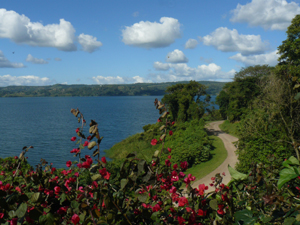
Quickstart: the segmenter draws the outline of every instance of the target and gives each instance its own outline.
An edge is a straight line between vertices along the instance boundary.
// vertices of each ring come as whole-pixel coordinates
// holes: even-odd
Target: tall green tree
[[[166,93],[162,100],[162,102],[168,106],[172,119],[175,120],[184,122],[191,119],[199,119],[203,116],[205,112],[205,108],[210,99],[209,95],[206,94],[207,87],[195,81],[191,81],[187,84],[178,84],[171,86],[167,88]],[[202,102],[200,97],[206,95],[207,96]]]
[[[234,81],[225,85],[220,93],[217,97],[216,102],[220,107],[220,111],[224,119],[228,119],[232,122],[241,120],[242,116],[246,114],[253,101],[260,93],[260,84],[265,77],[269,75],[273,69],[273,68],[267,65],[256,65],[243,68],[235,74]]]

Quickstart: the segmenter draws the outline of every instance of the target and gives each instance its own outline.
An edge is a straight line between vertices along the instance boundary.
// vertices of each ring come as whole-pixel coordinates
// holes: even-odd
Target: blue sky
[[[286,38],[286,29],[295,15],[300,13],[299,1],[269,0],[235,1],[213,0],[209,1],[191,0],[126,0],[113,0],[107,1],[93,0],[35,1],[14,0],[0,2],[0,86],[19,85],[86,84],[116,84],[146,82],[162,82],[188,80],[196,80],[229,81],[240,68],[253,65],[262,64],[276,65],[278,56],[276,52],[277,48]]]

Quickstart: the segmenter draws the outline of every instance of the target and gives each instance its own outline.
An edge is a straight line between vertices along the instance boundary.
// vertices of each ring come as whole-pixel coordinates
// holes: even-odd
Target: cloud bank
[[[63,19],[60,19],[59,24],[49,24],[44,26],[41,22],[31,22],[29,18],[24,15],[20,15],[14,11],[8,11],[2,8],[0,11],[0,38],[7,38],[14,42],[18,44],[26,44],[31,46],[48,47],[52,47],[62,51],[77,51],[76,41],[75,30],[71,23]],[[95,38],[89,35],[80,34],[78,38],[79,43],[81,44],[84,51],[93,52],[97,46],[100,47],[99,44]]]
[[[122,40],[125,44],[137,47],[148,48],[157,48],[166,47],[174,43],[175,39],[181,37],[180,24],[177,19],[172,18],[168,17],[163,17],[160,19],[160,23],[154,22],[145,21],[141,21],[130,26],[126,26],[122,31],[122,35],[123,39]]]
[[[177,49],[176,48],[173,52],[169,52],[166,57],[166,62],[175,63],[183,63],[188,62],[188,58],[185,56],[183,52]]]
[[[31,75],[23,76],[17,76],[5,75],[1,76],[0,74],[0,86],[4,87],[7,86],[13,85],[30,86],[40,86],[53,84],[53,81],[46,77],[41,78],[36,76]]]
[[[244,56],[239,53],[235,55],[230,57],[230,58],[243,63],[247,66],[259,65],[263,65],[267,64],[271,66],[274,66],[279,62],[277,61],[279,56],[277,53],[277,50],[274,51],[269,53],[248,56]]]
[[[39,59],[34,57],[30,54],[29,53],[26,59],[27,62],[30,62],[34,64],[48,64],[48,62],[43,59]]]
[[[247,35],[239,34],[236,29],[231,30],[225,27],[220,27],[210,34],[203,37],[199,37],[203,44],[208,46],[212,46],[221,51],[226,52],[240,52],[242,55],[259,54],[263,53],[270,48],[268,42],[262,42],[260,35]]]
[[[8,60],[4,55],[2,51],[0,49],[0,68],[21,68],[25,67],[24,64],[20,63],[13,63]]]
[[[300,14],[300,8],[298,4],[293,1],[289,3],[285,0],[252,0],[251,2],[244,5],[238,4],[236,9],[232,10],[233,15],[231,19],[232,22],[247,23],[251,26],[260,26],[267,30],[267,29],[276,30],[284,30],[291,24],[291,20],[296,16],[294,15]]]
[[[185,49],[192,49],[196,48],[197,44],[198,46],[198,41],[194,39],[189,39],[185,44]]]

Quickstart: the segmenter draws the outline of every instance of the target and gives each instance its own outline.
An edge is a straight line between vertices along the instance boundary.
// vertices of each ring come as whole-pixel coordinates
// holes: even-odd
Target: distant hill
[[[188,83],[188,80],[183,82],[177,82],[155,83],[140,83],[132,84],[98,85],[67,85],[59,84],[48,86],[16,86],[0,87],[0,97],[47,97],[70,96],[131,96],[154,95],[164,95],[167,87],[179,83]],[[202,84],[208,86],[207,94],[216,95],[221,91],[226,82],[204,81],[198,81]]]

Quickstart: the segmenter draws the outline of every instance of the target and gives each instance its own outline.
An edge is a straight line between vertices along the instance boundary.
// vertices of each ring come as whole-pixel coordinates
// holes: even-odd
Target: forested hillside
[[[164,95],[167,88],[175,84],[180,83],[186,84],[188,81],[182,82],[153,83],[122,84],[120,85],[68,85],[59,84],[48,86],[16,86],[0,87],[0,97],[46,97],[53,96],[51,97],[62,96],[131,96],[154,95]],[[200,81],[200,83],[208,87],[207,93],[213,95],[217,95],[222,89],[225,84],[224,82],[204,81]]]

